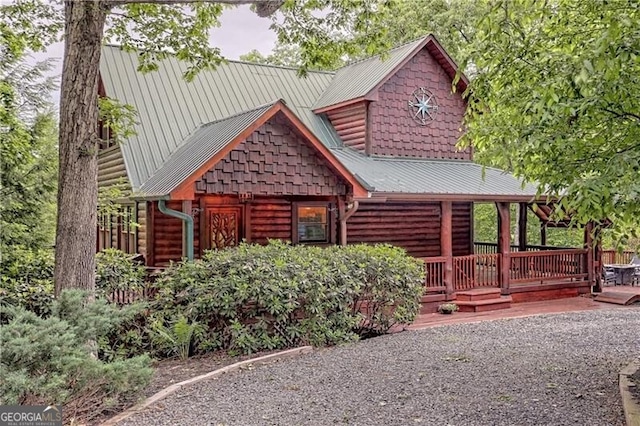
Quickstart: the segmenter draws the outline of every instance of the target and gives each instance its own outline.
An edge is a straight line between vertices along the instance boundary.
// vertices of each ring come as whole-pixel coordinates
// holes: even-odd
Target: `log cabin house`
[[[533,211],[546,230],[550,207],[536,198],[536,189],[502,171],[474,164],[472,149],[457,149],[466,103],[461,95],[469,82],[464,75],[455,81],[457,66],[432,35],[392,49],[384,61],[374,56],[331,72],[313,72],[301,78],[293,68],[230,61],[211,71],[203,71],[189,84],[181,77],[187,66],[172,58],[161,61],[159,72],[137,73],[138,57],[111,45],[104,48],[100,70],[100,94],[134,106],[139,117],[134,137],[115,145],[106,133],[99,154],[99,184],[102,188],[124,181],[132,196],[122,202],[123,216],[99,218],[98,249],[113,247],[143,255],[148,266],[161,267],[182,258],[197,258],[205,250],[234,246],[241,241],[264,243],[269,239],[284,239],[296,244],[388,243],[405,248],[409,254],[424,259],[427,274],[422,312],[433,311],[439,302],[456,299],[461,309],[477,311],[507,307],[514,302],[573,296],[589,292],[598,279],[596,250],[587,231],[584,248],[566,249],[527,244],[525,231],[512,246],[510,234],[510,204],[518,204],[521,230],[526,229],[527,211]],[[498,242],[473,243],[473,204],[481,202],[495,203],[498,220]],[[127,216],[140,225],[128,226]]]

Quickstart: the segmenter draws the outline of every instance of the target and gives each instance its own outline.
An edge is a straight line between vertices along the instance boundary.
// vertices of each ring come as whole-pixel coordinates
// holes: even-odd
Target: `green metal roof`
[[[201,71],[191,83],[186,82],[182,76],[188,66],[172,57],[161,62],[158,71],[143,73],[137,72],[138,60],[136,53],[128,53],[115,46],[104,46],[100,69],[107,96],[115,98],[124,103],[134,106],[138,114],[135,136],[128,139],[121,147],[133,190],[137,191],[169,158],[189,135],[202,124],[216,121],[271,102],[276,99],[283,99],[287,105],[327,147],[341,146],[342,142],[325,117],[315,115],[311,110],[312,104],[330,84],[333,74],[324,72],[309,72],[305,78],[299,77],[296,69],[230,61],[214,70]]]
[[[339,69],[336,73],[330,85],[312,106],[314,110],[333,105],[349,100],[364,97],[397,66],[405,60],[413,52],[428,40],[432,36],[428,36],[397,47],[389,51],[387,56],[382,58],[377,56],[353,63]]]
[[[189,177],[214,156],[218,153],[263,115],[267,110],[279,101],[275,101],[254,109],[200,126],[195,132],[188,137],[170,157],[140,188],[138,195],[142,197],[163,197],[167,195]]]
[[[469,161],[443,160],[430,160],[383,157],[368,157],[350,148],[332,148],[332,153],[373,192],[382,193],[429,194],[442,195],[467,195],[476,197],[493,196],[533,197],[537,194],[536,186],[529,184],[523,186],[521,181],[510,174],[500,170],[483,166]]]

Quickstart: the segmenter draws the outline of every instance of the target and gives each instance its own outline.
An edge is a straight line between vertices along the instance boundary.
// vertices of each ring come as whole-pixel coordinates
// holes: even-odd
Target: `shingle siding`
[[[371,154],[406,157],[470,160],[472,155],[470,147],[463,151],[458,151],[455,146],[459,138],[466,106],[460,94],[451,92],[451,80],[439,64],[425,48],[420,51],[378,90],[378,100],[371,103],[370,108],[369,123],[371,127]],[[438,105],[435,121],[422,126],[412,118],[408,103],[414,91],[422,87],[430,91],[436,98]]]
[[[346,187],[343,181],[327,166],[326,162],[304,139],[290,128],[286,119],[280,113],[259,128],[195,183],[197,194],[232,194],[279,195],[331,196],[346,194]]]

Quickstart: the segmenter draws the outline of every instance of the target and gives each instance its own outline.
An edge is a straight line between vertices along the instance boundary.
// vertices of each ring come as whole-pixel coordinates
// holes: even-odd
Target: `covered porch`
[[[453,226],[450,201],[441,201],[441,256],[424,257],[426,273],[425,292],[423,299],[423,313],[432,312],[441,302],[456,301],[461,309],[475,311],[508,308],[511,303],[537,301],[576,296],[591,292],[593,287],[598,288],[600,284],[600,257],[598,247],[593,241],[593,224],[585,226],[582,247],[558,247],[545,244],[547,228],[551,226],[569,227],[569,223],[550,222],[550,206],[533,201],[503,201],[495,202],[497,221],[497,242],[473,241],[473,252],[467,255],[454,256],[452,252],[453,240]],[[530,244],[527,240],[527,216],[534,216],[540,220],[540,244]],[[511,216],[513,203],[516,207],[517,217],[515,236],[512,242]],[[536,215],[526,214],[533,211]]]

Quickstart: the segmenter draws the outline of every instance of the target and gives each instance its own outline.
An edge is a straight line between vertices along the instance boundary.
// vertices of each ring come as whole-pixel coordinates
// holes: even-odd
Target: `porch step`
[[[476,288],[478,289],[465,290],[456,292],[457,299],[460,301],[472,301],[489,300],[499,298],[501,295],[501,290],[498,288]]]
[[[640,294],[623,292],[619,291],[606,291],[606,290],[594,298],[595,301],[600,302],[616,304],[621,305],[630,305],[637,302],[640,302]]]
[[[512,300],[511,296],[500,296],[496,298],[476,300],[460,300],[460,293],[458,293],[458,300],[455,302],[458,306],[460,312],[481,312],[504,309],[507,309],[511,307]]]

